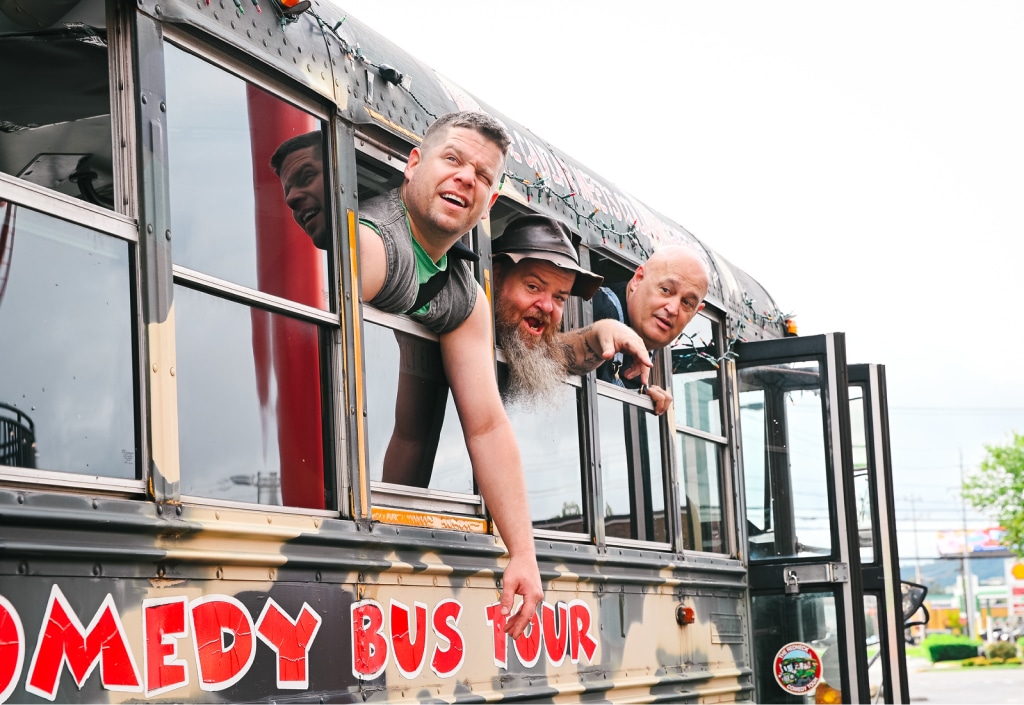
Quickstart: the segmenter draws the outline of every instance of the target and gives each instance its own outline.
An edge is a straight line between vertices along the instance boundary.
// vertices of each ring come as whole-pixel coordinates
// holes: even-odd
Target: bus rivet
[[[175,377],[175,369],[173,366],[169,368],[169,375],[173,377],[174,375]]]
[[[169,229],[165,230],[165,239],[169,241],[171,240],[171,232]]]
[[[158,367],[157,363],[153,363],[152,365],[152,369],[153,373],[157,373],[158,369]]]
[[[161,101],[159,108],[161,112],[166,112],[166,103],[165,101]]]

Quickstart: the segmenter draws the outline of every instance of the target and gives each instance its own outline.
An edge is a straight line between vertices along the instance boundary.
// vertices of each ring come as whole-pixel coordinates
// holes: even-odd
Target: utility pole
[[[963,581],[967,622],[968,638],[975,639],[975,615],[973,582],[970,567],[966,512],[964,496],[965,477],[964,472],[962,450],[961,448],[960,453],[961,499],[963,542],[963,548],[961,556],[961,575]]]
[[[912,531],[914,536],[915,560],[915,580],[918,585],[922,584],[921,565],[919,546],[919,540],[917,526],[916,500],[921,498],[912,495],[907,497],[911,505],[912,517],[911,515],[912,527]]]

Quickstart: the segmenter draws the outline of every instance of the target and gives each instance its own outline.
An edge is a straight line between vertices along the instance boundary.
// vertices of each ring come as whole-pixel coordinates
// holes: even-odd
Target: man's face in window
[[[415,227],[431,240],[461,236],[477,225],[497,197],[496,185],[501,173],[504,159],[499,146],[475,130],[463,128],[450,128],[444,135],[421,147],[413,149],[406,167],[402,195]]]
[[[569,297],[575,280],[574,274],[545,261],[530,258],[521,260],[518,264],[500,260],[496,262],[497,300],[495,307],[497,324],[509,332],[515,332],[523,341],[527,347],[534,347],[540,343],[550,344],[560,326],[565,304]]]
[[[311,238],[316,247],[327,250],[330,238],[323,206],[325,199],[322,161],[319,149],[311,146],[292,152],[283,160],[280,171],[280,175],[286,203],[291,210],[295,221]]]
[[[498,341],[505,353],[509,372],[508,387],[502,391],[506,401],[548,405],[554,408],[565,401],[566,353],[556,337],[565,304],[571,292],[575,275],[544,261],[526,258],[516,265],[504,258],[496,258],[495,263],[495,330]]]

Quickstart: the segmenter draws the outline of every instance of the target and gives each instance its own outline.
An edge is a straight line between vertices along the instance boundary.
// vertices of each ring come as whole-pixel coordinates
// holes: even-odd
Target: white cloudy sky
[[[795,312],[803,334],[845,331],[850,362],[884,362],[888,376],[892,445],[902,557],[935,555],[934,534],[919,530],[956,529],[962,524],[958,492],[961,461],[968,472],[984,457],[984,444],[1002,443],[1024,429],[1024,376],[1018,367],[1024,342],[1019,268],[1024,254],[1024,6],[1013,2],[902,1],[843,3],[799,2],[630,2],[466,3],[456,6],[404,1],[336,0],[340,6],[473,94],[681,225],[763,283],[783,310]],[[989,523],[969,512],[971,527]]]

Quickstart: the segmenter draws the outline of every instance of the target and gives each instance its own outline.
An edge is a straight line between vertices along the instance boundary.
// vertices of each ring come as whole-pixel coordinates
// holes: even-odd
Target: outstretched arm
[[[565,348],[568,362],[568,370],[571,374],[582,375],[595,369],[619,352],[629,355],[633,361],[631,367],[620,371],[620,375],[627,379],[633,379],[639,375],[641,383],[647,385],[649,377],[649,371],[652,366],[648,353],[640,336],[628,326],[614,319],[602,319],[584,328],[565,332],[559,335],[558,340]]]
[[[455,330],[440,336],[441,351],[445,370],[459,415],[476,480],[487,506],[509,551],[510,559],[504,571],[501,604],[502,613],[509,616],[505,629],[514,639],[522,634],[544,596],[536,559],[532,525],[520,455],[513,429],[500,399],[493,364],[493,338],[490,308],[482,291],[478,289],[477,302],[469,318]],[[515,594],[523,597],[523,607],[515,616],[511,616]]]

